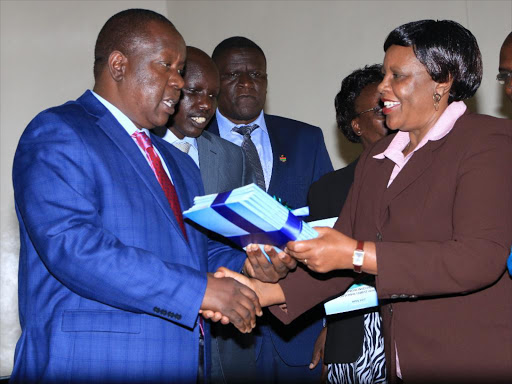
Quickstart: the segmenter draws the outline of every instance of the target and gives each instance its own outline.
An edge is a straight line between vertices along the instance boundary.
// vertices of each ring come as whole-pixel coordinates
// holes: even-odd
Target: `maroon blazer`
[[[353,186],[335,228],[356,239],[376,242],[378,273],[376,283],[382,313],[388,372],[391,383],[396,381],[396,347],[404,383],[512,383],[512,279],[506,272],[506,261],[512,241],[512,121],[467,113],[458,120],[450,133],[440,140],[429,142],[415,153],[391,185],[386,187],[395,163],[387,159],[380,160],[372,158],[386,149],[393,137],[386,137],[364,152],[359,161]],[[357,275],[349,271],[339,272],[336,277],[318,279],[299,268],[280,282],[286,297],[287,312],[274,305],[272,312],[284,322],[289,322],[312,306],[344,291]]]

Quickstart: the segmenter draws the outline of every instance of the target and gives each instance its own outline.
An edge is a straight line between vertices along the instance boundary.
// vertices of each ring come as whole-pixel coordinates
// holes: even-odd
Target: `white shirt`
[[[91,91],[94,96],[111,112],[114,117],[125,130],[128,134],[133,140],[146,160],[149,166],[151,167],[149,160],[146,155],[145,151],[139,146],[136,140],[132,135],[133,133],[138,132],[143,132],[150,138],[149,130],[144,128],[139,130],[132,121],[123,113],[119,109],[109,102],[97,94],[93,91]],[[171,181],[172,182],[171,176],[165,162],[156,147],[154,147],[155,152],[159,157],[166,173]]]
[[[256,147],[260,160],[264,176],[266,189],[268,189],[272,174],[273,162],[273,155],[269,136],[264,117],[263,111],[261,111],[257,119],[249,124],[256,124],[260,127],[251,133],[251,139]],[[236,125],[220,113],[217,108],[216,113],[217,122],[219,129],[219,136],[241,147],[243,141],[243,137],[241,134],[232,131],[233,128],[245,125],[245,124]]]
[[[179,139],[171,130],[167,129],[165,134],[162,139],[173,145],[177,142],[186,142],[191,145],[188,154],[199,168],[199,162],[198,147],[196,138],[188,137],[185,136],[183,139]]]

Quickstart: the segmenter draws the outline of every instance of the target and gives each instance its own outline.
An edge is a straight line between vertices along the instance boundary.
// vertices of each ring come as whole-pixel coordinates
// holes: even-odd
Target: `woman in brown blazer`
[[[392,31],[385,42],[384,81],[379,85],[387,126],[399,132],[378,142],[363,153],[357,166],[355,181],[334,229],[318,228],[319,237],[313,240],[287,243],[286,252],[310,270],[323,273],[333,271],[328,275],[309,274],[304,268],[298,268],[277,284],[266,284],[236,276],[257,291],[262,305],[285,303],[270,310],[286,324],[318,303],[340,294],[363,273],[375,275],[383,322],[389,382],[422,383],[512,383],[512,280],[505,270],[512,238],[512,122],[467,112],[463,100],[473,96],[480,84],[482,75],[481,55],[475,38],[467,29],[452,21],[424,20],[403,25]],[[260,257],[259,252],[251,247],[250,257]],[[288,256],[280,255],[284,262],[292,265]]]

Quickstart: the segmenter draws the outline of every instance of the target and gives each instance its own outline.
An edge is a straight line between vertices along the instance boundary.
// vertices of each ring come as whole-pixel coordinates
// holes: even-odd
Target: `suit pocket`
[[[115,311],[81,310],[68,310],[63,313],[62,320],[62,332],[98,332],[127,333],[136,334],[140,333],[141,325],[141,319],[140,315]]]

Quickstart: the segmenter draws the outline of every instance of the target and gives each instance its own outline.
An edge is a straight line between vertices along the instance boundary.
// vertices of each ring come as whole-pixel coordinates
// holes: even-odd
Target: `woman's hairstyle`
[[[453,80],[448,102],[464,100],[473,96],[480,85],[482,78],[482,63],[481,54],[475,37],[471,32],[456,22],[449,20],[436,21],[432,20],[422,20],[405,24],[398,27],[389,34],[384,44],[384,52],[393,45],[412,47],[416,57],[425,67],[432,79],[437,82],[447,82],[451,76]]]
[[[355,108],[355,102],[364,88],[369,85],[375,83],[380,83],[383,78],[381,65],[375,64],[376,65],[366,66],[364,68],[356,70],[343,79],[341,83],[341,88],[335,98],[336,121],[338,127],[349,141],[356,143],[360,143],[360,137],[355,134],[350,123],[357,115]]]

